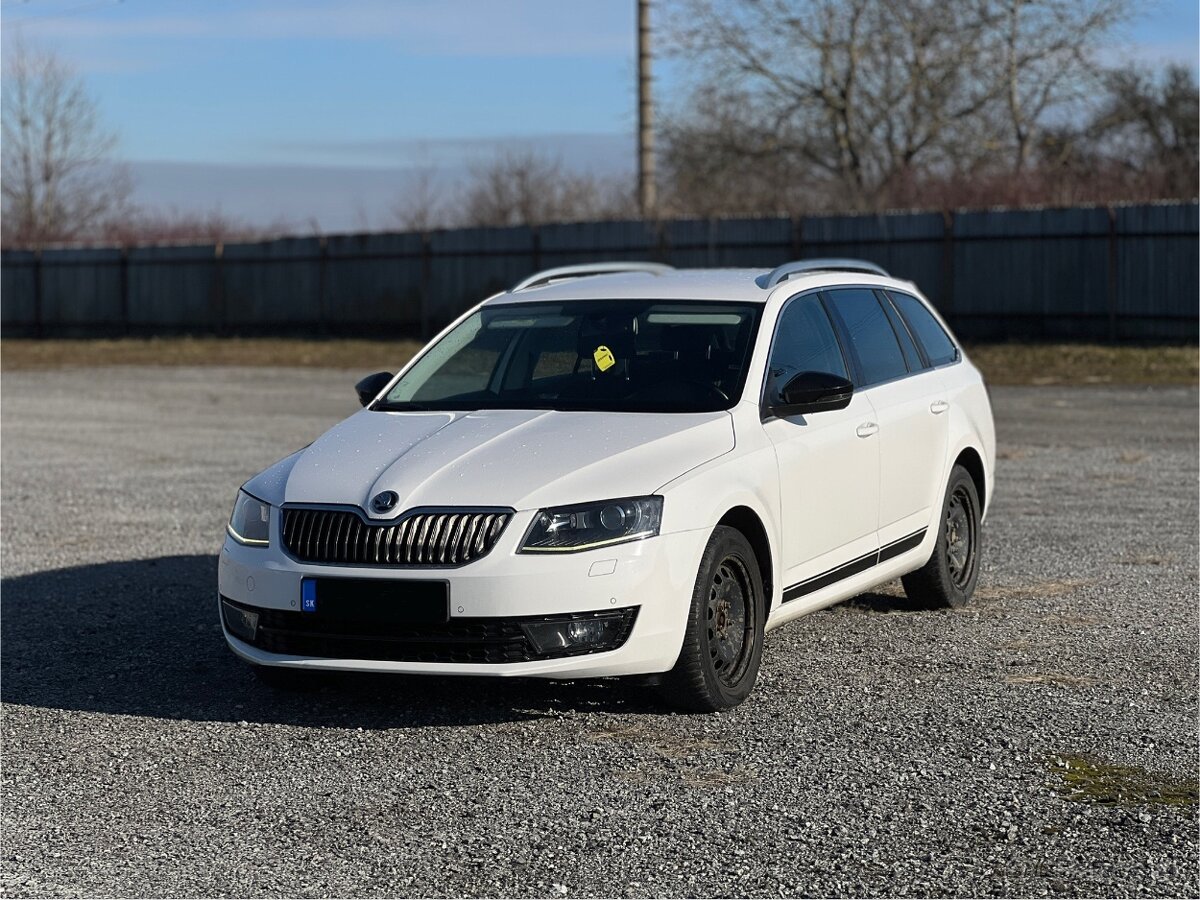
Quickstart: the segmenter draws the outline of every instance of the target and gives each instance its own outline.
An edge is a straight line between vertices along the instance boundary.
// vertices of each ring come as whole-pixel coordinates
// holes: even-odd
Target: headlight
[[[253,546],[267,546],[269,541],[270,506],[240,489],[226,530],[232,538],[241,544]]]
[[[520,552],[528,553],[576,552],[644,539],[658,534],[661,522],[663,497],[645,497],[609,500],[577,506],[550,508],[539,511],[523,542]]]

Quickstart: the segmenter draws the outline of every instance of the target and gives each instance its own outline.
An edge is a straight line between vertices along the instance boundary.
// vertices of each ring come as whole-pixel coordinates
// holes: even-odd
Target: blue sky
[[[277,0],[0,0],[5,47],[17,33],[64,56],[83,74],[140,182],[138,199],[150,205],[220,208],[253,219],[316,217],[326,228],[378,227],[403,182],[405,168],[435,166],[452,172],[511,143],[541,147],[575,165],[613,173],[631,168],[635,104],[635,2],[627,0]],[[1196,66],[1200,21],[1196,0],[1148,0],[1142,17],[1111,50],[1114,59],[1181,60]],[[660,99],[669,103],[677,83],[671,64],[658,68]],[[316,181],[310,212],[299,194]]]

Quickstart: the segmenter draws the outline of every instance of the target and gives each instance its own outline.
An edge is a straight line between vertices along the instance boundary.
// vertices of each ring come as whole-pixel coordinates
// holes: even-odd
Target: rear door
[[[883,559],[898,554],[918,545],[932,519],[934,503],[941,503],[942,476],[948,438],[948,410],[941,374],[931,367],[885,294],[868,288],[830,290],[826,296],[854,360],[856,392],[861,391],[870,399],[876,418],[880,463],[878,538]]]

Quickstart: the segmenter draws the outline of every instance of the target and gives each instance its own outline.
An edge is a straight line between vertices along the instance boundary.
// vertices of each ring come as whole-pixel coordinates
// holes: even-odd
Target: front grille
[[[408,514],[402,520],[383,524],[369,523],[355,511],[306,508],[284,508],[283,513],[282,536],[284,546],[293,557],[304,562],[377,566],[460,566],[482,557],[492,549],[511,518],[511,513],[502,511],[446,511]]]
[[[616,649],[627,641],[635,623],[638,607],[592,613],[500,618],[456,618],[446,623],[409,625],[383,623],[369,624],[320,620],[305,613],[245,606],[222,596],[223,606],[250,611],[259,617],[251,645],[272,653],[316,658],[439,663],[515,663],[589,654]],[[607,643],[582,648],[560,649],[539,653],[521,627],[522,623],[589,619],[599,615],[621,617],[620,627]],[[228,625],[231,609],[223,611]]]

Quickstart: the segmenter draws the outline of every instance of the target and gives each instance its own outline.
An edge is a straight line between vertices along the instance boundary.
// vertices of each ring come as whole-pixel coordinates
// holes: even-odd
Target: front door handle
[[[861,438],[866,438],[878,432],[879,426],[873,422],[867,422],[858,426],[856,430],[857,435]]]
[[[931,402],[930,411],[936,415],[945,412],[949,407],[949,402],[942,400]]]

